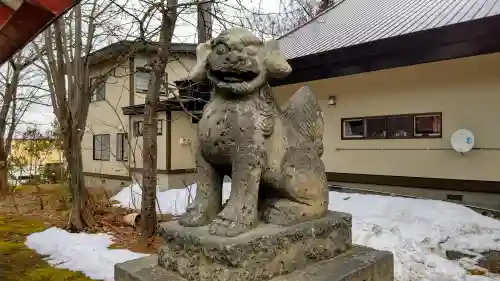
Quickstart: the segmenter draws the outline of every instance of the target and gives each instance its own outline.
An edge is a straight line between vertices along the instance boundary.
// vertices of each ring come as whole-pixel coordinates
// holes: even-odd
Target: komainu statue
[[[286,77],[292,69],[280,51],[277,40],[264,42],[245,29],[234,28],[225,31],[215,38],[197,47],[197,64],[193,71],[193,79],[209,79],[214,86],[211,98],[205,107],[198,125],[198,142],[195,147],[198,185],[195,198],[178,222],[183,226],[201,226],[210,224],[209,231],[212,235],[232,237],[251,230],[260,222],[282,225],[291,225],[322,217],[326,214],[328,206],[328,191],[324,165],[321,159],[322,151],[323,119],[320,107],[307,87],[301,88],[281,107],[276,104],[267,79]],[[222,179],[227,175],[233,182],[229,200],[223,206],[222,199]]]

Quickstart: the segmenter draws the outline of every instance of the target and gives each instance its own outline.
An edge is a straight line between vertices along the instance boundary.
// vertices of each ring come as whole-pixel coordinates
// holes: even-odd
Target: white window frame
[[[366,133],[366,123],[365,118],[354,118],[350,119],[347,119],[343,120],[342,127],[343,125],[342,135],[343,133],[343,138],[348,139],[360,139],[365,137]],[[347,135],[346,133],[348,130],[348,122],[352,122],[353,121],[362,121],[363,123],[363,135]]]

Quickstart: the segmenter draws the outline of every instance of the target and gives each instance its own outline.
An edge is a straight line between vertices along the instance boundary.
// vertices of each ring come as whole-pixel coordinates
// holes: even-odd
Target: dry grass
[[[53,226],[64,228],[67,222],[69,214],[69,191],[66,186],[57,184],[53,185],[40,185],[40,193],[35,186],[22,186],[17,188],[12,195],[0,202],[0,242],[0,276],[4,277],[3,281],[21,280],[26,281],[77,281],[90,280],[81,274],[64,270],[56,269],[47,264],[42,257],[24,246],[25,237],[31,233],[41,231],[46,228]],[[114,244],[109,248],[116,248],[129,249],[136,252],[149,253],[155,252],[162,241],[158,236],[152,239],[148,245],[139,245],[140,232],[135,228],[125,225],[122,221],[123,216],[133,211],[125,209],[113,207],[105,193],[93,192],[92,195],[97,207],[95,211],[95,226],[85,231],[92,233],[101,232],[111,233],[115,237]],[[171,219],[169,217],[161,216],[163,221]],[[40,204],[41,197],[44,208],[42,211]]]
[[[37,221],[24,218],[0,217],[0,276],[2,276],[2,281],[15,281],[19,280],[28,281],[85,281],[92,280],[79,273],[61,269],[57,269],[51,266],[39,255],[25,246],[24,243],[25,237],[31,233],[41,231],[47,226]]]

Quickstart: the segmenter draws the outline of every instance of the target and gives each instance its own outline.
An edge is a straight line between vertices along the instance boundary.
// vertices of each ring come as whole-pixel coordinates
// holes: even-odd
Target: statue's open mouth
[[[216,78],[217,80],[229,83],[234,83],[249,82],[253,80],[257,77],[258,77],[258,73],[256,73],[252,71],[220,71],[212,70],[211,73],[212,77]]]

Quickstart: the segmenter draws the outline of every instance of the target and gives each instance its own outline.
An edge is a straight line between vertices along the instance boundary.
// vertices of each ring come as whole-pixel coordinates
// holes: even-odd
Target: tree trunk
[[[39,199],[39,203],[41,211],[42,210],[44,210],[43,193],[42,191],[39,183],[38,180],[36,180],[35,185],[35,187],[37,191],[37,195]]]
[[[153,237],[156,231],[156,212],[155,207],[157,179],[157,114],[156,110],[158,101],[158,94],[148,90],[145,101],[145,115],[143,137],[143,154],[143,184],[141,208],[141,226],[142,230],[141,243],[146,246],[148,244],[149,238]]]
[[[162,19],[160,33],[160,47],[156,56],[151,62],[152,70],[145,102],[145,110],[143,140],[143,185],[141,209],[141,244],[146,245],[150,238],[154,236],[156,232],[157,219],[156,208],[157,168],[157,107],[159,100],[159,92],[164,81],[168,81],[168,73],[165,71],[170,53],[170,48],[174,29],[177,18],[177,0],[168,0],[167,5],[162,12]],[[168,94],[168,86],[165,82],[165,88]]]
[[[5,198],[8,194],[10,190],[8,180],[8,170],[7,161],[4,157],[0,157],[0,199],[1,199]]]
[[[71,191],[72,212],[68,227],[72,231],[82,231],[89,227],[93,227],[94,223],[93,217],[94,207],[89,193],[85,186],[82,158],[81,143],[81,139],[78,135],[78,132],[67,132],[64,138],[65,142],[65,153],[69,174],[68,184]]]

